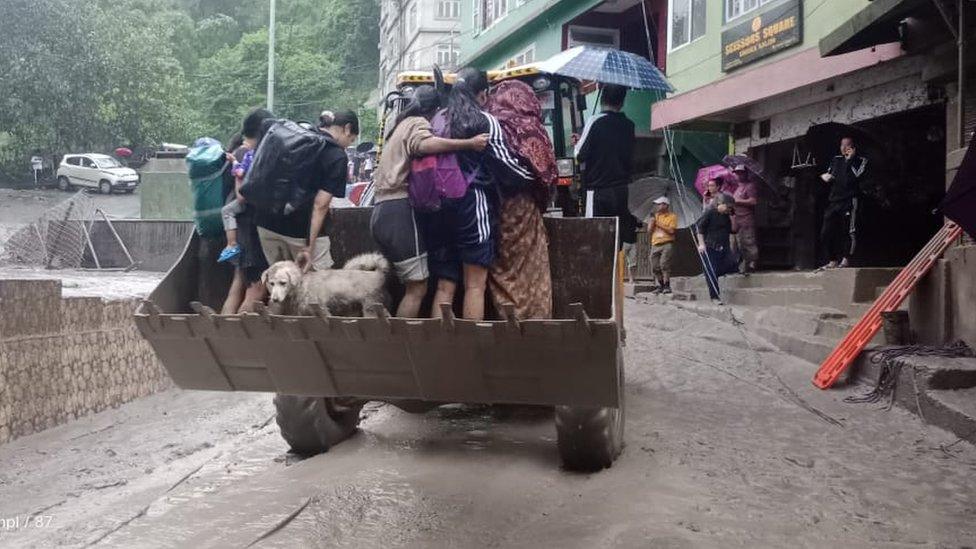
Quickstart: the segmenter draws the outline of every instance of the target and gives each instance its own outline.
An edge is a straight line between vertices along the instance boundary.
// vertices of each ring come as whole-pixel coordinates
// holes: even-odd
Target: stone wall
[[[49,428],[74,419],[171,387],[172,383],[148,344],[137,331],[132,316],[138,300],[132,299],[106,302],[98,298],[62,298],[60,280],[0,280],[0,443]]]

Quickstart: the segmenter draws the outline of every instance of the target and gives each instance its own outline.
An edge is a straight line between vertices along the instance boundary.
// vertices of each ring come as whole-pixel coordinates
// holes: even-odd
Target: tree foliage
[[[57,154],[82,150],[108,151],[119,146],[153,146],[163,141],[186,142],[205,134],[225,140],[238,129],[247,110],[266,104],[268,0],[1,0],[0,13],[0,169],[26,166],[26,157],[34,153]],[[351,108],[367,115],[371,110],[361,107],[376,83],[379,5],[377,0],[279,0],[276,63],[276,115],[297,119],[314,120],[322,109]],[[368,115],[364,121],[364,139],[375,124]]]

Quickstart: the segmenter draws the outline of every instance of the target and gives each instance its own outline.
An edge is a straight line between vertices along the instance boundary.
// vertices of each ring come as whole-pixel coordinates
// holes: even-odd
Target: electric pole
[[[276,0],[270,0],[270,9],[268,35],[268,70],[267,93],[267,109],[273,112],[274,108],[275,72],[275,26],[276,17],[275,12],[276,4]]]

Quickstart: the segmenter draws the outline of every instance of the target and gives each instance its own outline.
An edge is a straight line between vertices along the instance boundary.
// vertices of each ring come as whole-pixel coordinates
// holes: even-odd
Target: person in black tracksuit
[[[845,137],[841,140],[840,153],[832,159],[828,169],[821,177],[827,183],[831,184],[827,207],[824,214],[821,235],[821,240],[828,263],[823,268],[848,267],[856,245],[856,235],[859,189],[869,161],[862,156],[857,155],[853,138]]]
[[[602,112],[589,120],[574,149],[582,168],[583,191],[593,191],[593,217],[618,217],[621,244],[635,244],[638,220],[631,214],[628,205],[628,186],[631,182],[635,139],[635,124],[621,112],[628,88],[615,85],[604,85],[601,94]]]
[[[484,151],[459,151],[455,153],[460,168],[469,183],[465,196],[456,199],[444,198],[440,210],[422,215],[419,220],[424,227],[430,274],[437,282],[432,316],[440,318],[439,304],[453,303],[457,285],[464,283],[463,318],[482,321],[484,314],[488,269],[494,261],[500,185],[519,186],[531,182],[534,176],[521,160],[508,150],[498,119],[481,109],[486,104],[489,82],[485,72],[465,67],[459,73],[450,93],[447,110],[451,139],[466,139],[482,134],[488,134],[488,145]]]
[[[734,199],[729,195],[720,192],[715,198],[711,207],[706,208],[702,215],[696,223],[698,252],[701,256],[704,267],[703,271],[711,299],[721,304],[720,288],[718,278],[738,270],[738,258],[732,244],[733,225],[732,219]]]

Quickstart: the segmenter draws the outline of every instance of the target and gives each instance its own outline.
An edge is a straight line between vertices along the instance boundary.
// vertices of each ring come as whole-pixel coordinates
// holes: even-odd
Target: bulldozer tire
[[[360,419],[360,412],[364,403],[360,401],[340,404],[337,399],[320,397],[309,397],[278,394],[273,398],[276,411],[276,420],[283,438],[287,442],[294,453],[309,456],[325,452],[355,433]]]
[[[557,444],[563,467],[569,470],[591,472],[611,467],[623,448],[624,416],[624,384],[622,355],[617,358],[619,407],[589,408],[583,407],[555,406],[555,422],[557,434]]]

